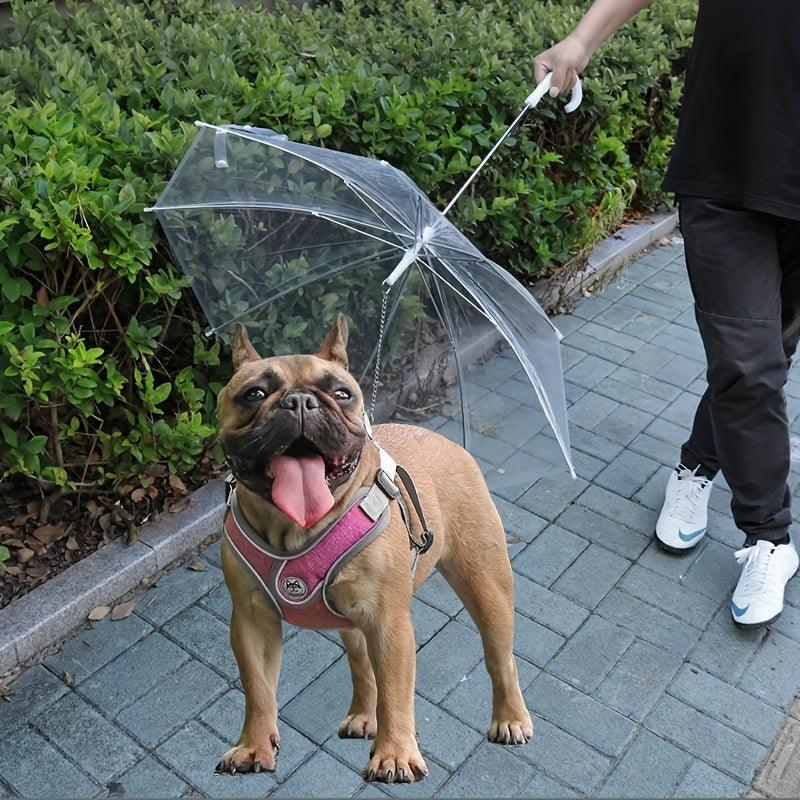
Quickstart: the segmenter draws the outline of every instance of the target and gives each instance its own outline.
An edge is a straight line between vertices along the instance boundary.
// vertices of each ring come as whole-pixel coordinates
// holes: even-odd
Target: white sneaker
[[[743,564],[743,570],[731,600],[731,610],[734,621],[742,626],[756,626],[768,624],[776,619],[783,610],[785,585],[798,569],[799,560],[797,552],[793,543],[778,545],[761,539],[753,546],[742,549],[734,553],[739,564]]]
[[[707,525],[707,509],[713,481],[696,474],[697,468],[693,471],[680,464],[671,474],[665,492],[665,500],[655,528],[656,539],[664,549],[673,552],[681,552],[697,545],[706,533]]]

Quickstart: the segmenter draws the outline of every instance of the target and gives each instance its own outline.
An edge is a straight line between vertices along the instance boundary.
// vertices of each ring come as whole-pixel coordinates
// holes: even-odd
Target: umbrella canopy
[[[546,453],[548,428],[572,471],[558,333],[530,293],[506,271],[488,259],[442,214],[404,173],[381,161],[293,142],[274,131],[243,126],[215,126],[199,123],[199,133],[153,209],[214,331],[223,335],[235,321],[245,324],[255,345],[264,355],[314,350],[330,316],[342,310],[351,318],[351,367],[366,390],[377,393],[376,421],[400,420],[429,425],[462,444],[479,459],[492,489],[514,500],[548,468],[535,443]],[[369,379],[379,357],[384,375],[380,388]],[[378,347],[378,330],[383,331],[384,350]]]

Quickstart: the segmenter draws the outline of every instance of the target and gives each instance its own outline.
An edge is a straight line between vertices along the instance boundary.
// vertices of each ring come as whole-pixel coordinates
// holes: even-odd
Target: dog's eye
[[[343,400],[351,399],[352,395],[350,391],[341,387],[340,389],[335,390],[333,394],[336,399]]]
[[[252,387],[244,393],[240,398],[246,402],[259,402],[265,399],[267,395],[265,391],[258,387]]]

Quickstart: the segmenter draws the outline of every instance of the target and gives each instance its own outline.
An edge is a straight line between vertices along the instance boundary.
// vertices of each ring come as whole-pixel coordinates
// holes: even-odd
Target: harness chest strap
[[[327,597],[327,590],[344,564],[380,535],[390,520],[390,501],[398,500],[411,545],[411,568],[413,573],[418,557],[430,547],[434,537],[427,529],[418,496],[408,473],[396,464],[389,454],[379,446],[380,468],[372,485],[359,491],[342,516],[314,538],[300,551],[289,554],[273,551],[252,529],[242,513],[233,488],[228,493],[228,505],[224,525],[226,537],[243,563],[259,582],[278,614],[284,619],[298,626],[316,629],[339,629],[353,626],[349,620],[335,611]],[[412,535],[408,507],[394,480],[396,475],[400,477],[418,514],[424,533],[421,541]]]

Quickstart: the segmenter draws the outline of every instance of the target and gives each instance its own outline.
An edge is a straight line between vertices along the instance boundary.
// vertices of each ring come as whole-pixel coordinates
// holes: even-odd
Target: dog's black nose
[[[319,408],[319,402],[316,396],[310,392],[298,391],[291,391],[286,393],[280,402],[280,407],[296,414],[302,414]]]

